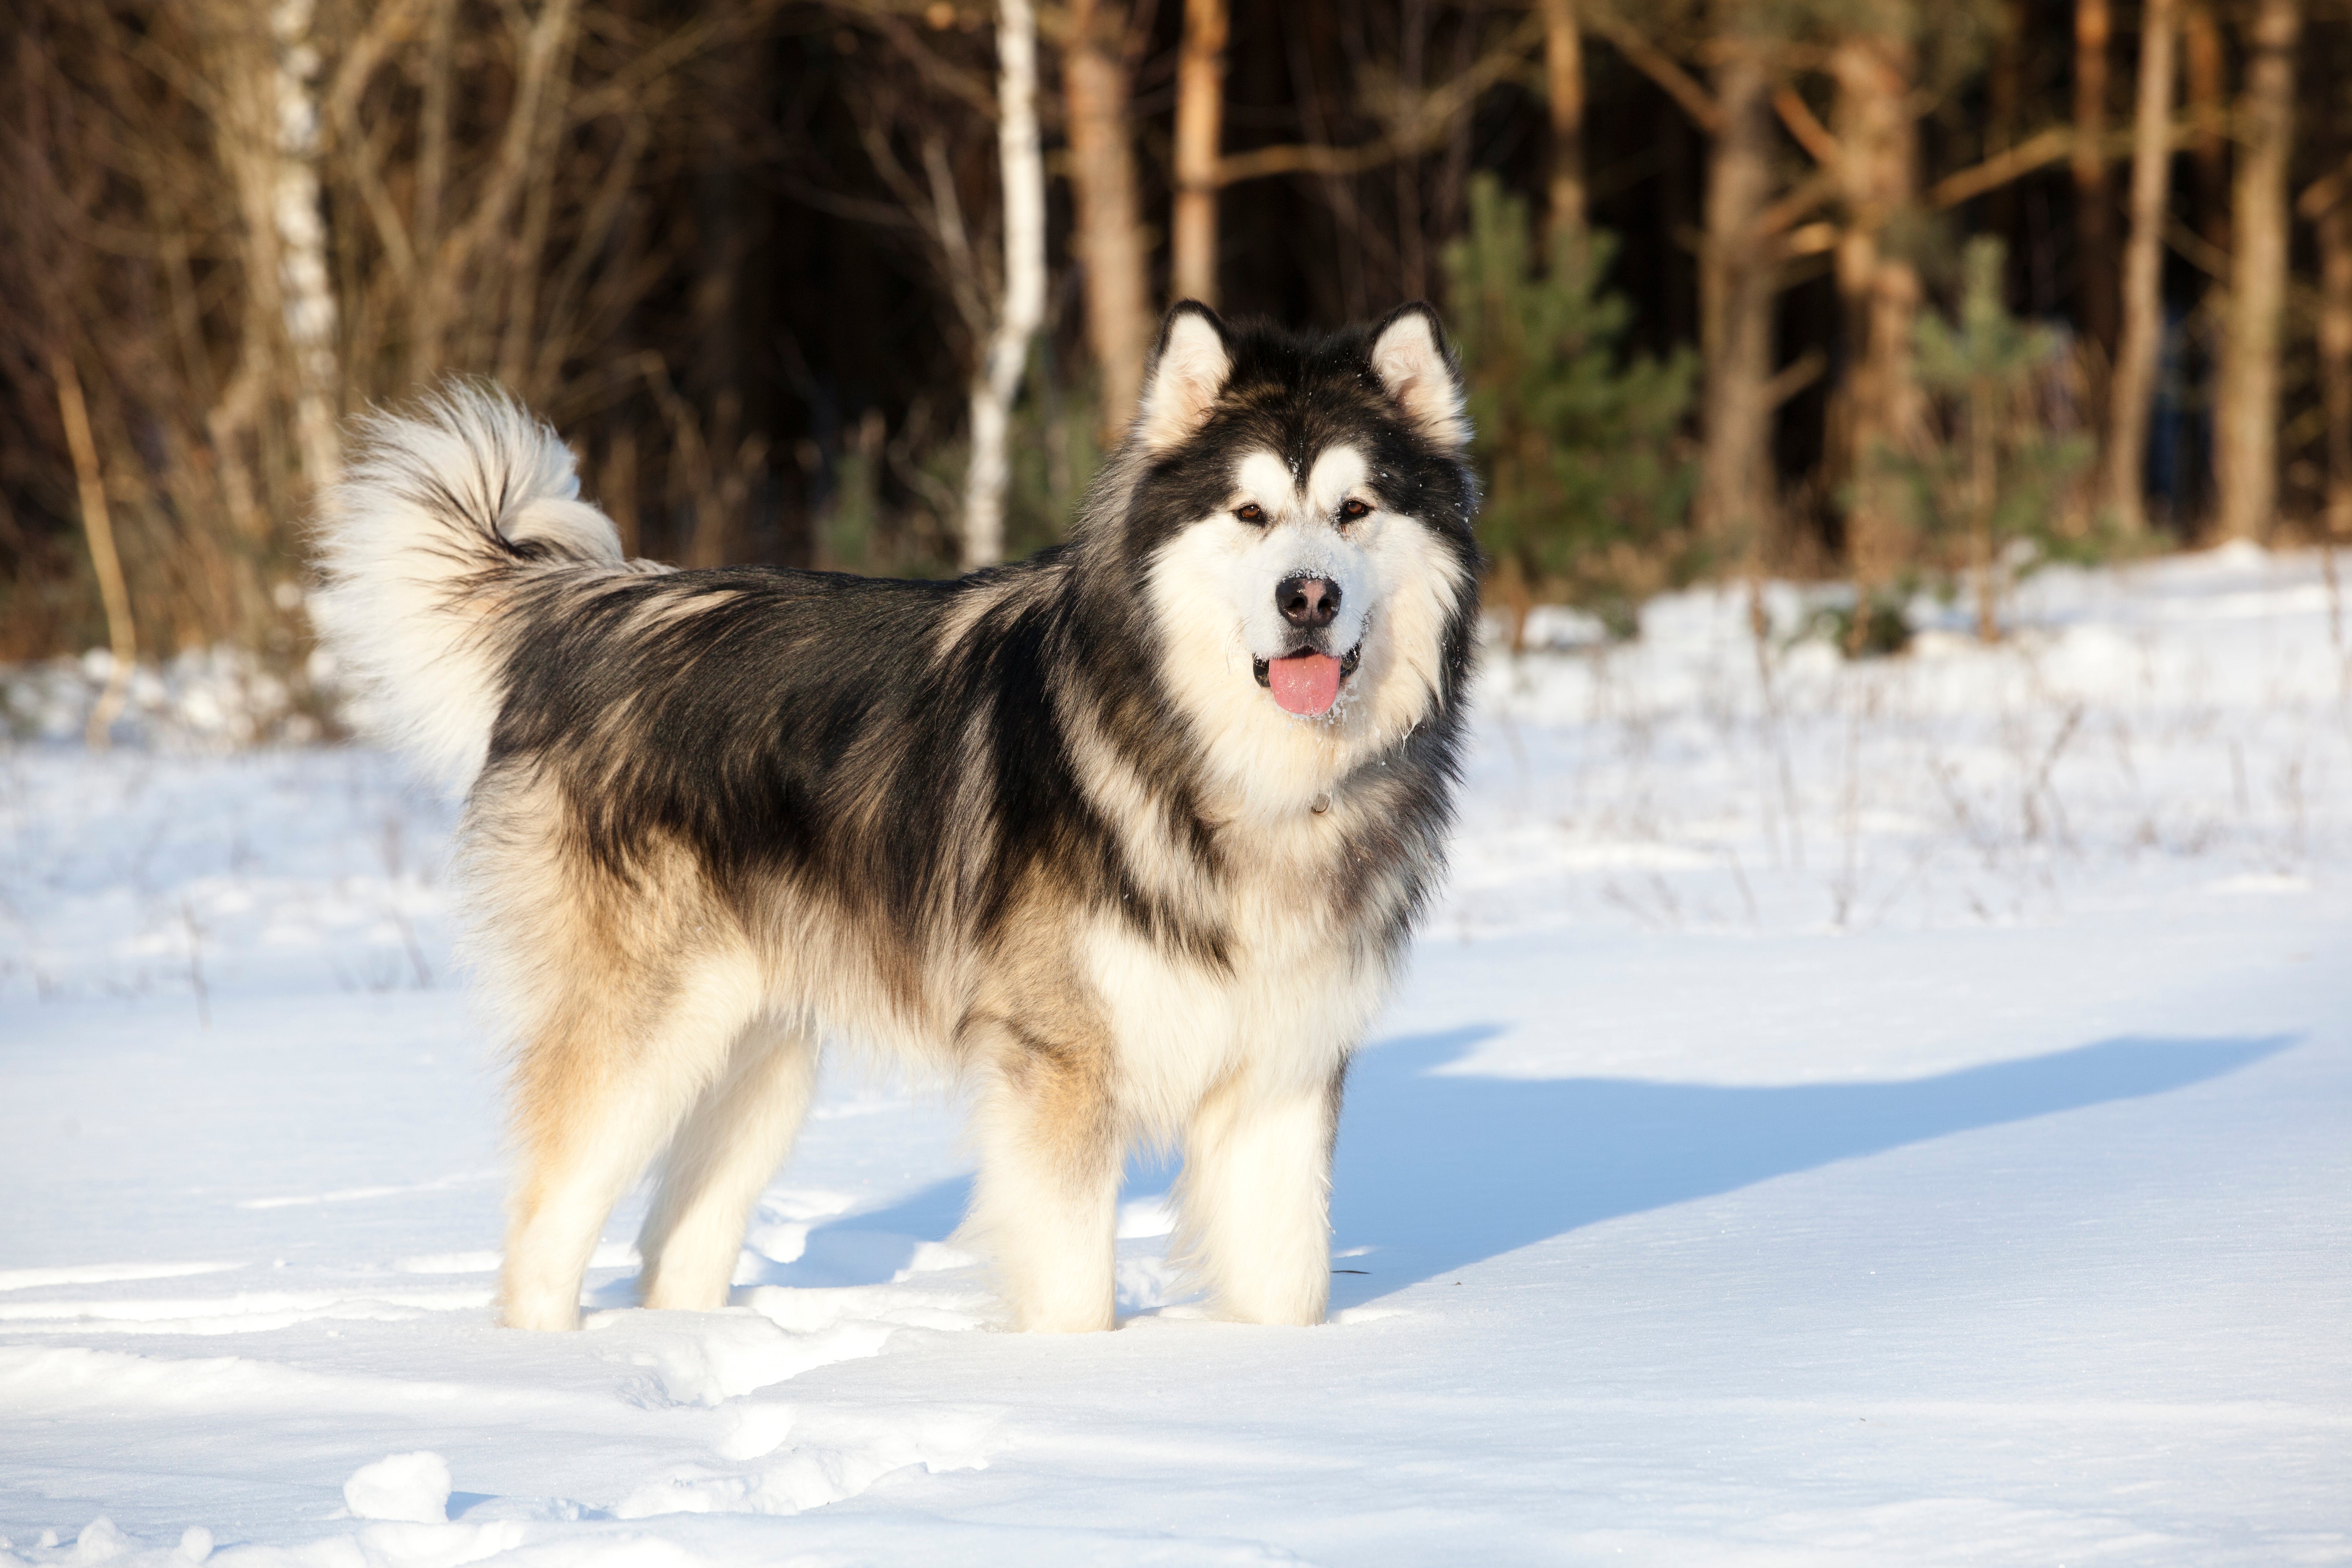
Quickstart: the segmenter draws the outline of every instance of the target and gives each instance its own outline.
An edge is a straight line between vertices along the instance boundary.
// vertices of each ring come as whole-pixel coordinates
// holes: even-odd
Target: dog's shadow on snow
[[[1335,1310],[1582,1226],[1939,1136],[2171,1090],[2222,1076],[2288,1047],[2293,1038],[2115,1038],[2046,1055],[1909,1080],[1773,1087],[1726,1087],[1609,1079],[1507,1079],[1442,1070],[1503,1029],[1484,1025],[1387,1040],[1360,1053],[1350,1074],[1333,1181],[1335,1247],[1367,1251],[1340,1258],[1333,1294]],[[970,1184],[961,1179],[934,1184],[888,1210],[856,1215],[814,1231],[793,1283],[854,1284],[886,1279],[908,1256],[909,1238],[943,1239],[959,1220]],[[1141,1162],[1129,1171],[1129,1199],[1165,1189],[1170,1170]]]

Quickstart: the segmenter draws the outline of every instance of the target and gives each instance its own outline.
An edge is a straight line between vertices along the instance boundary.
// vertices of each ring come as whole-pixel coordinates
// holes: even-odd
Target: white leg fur
[[[500,1291],[503,1323],[513,1328],[561,1331],[578,1328],[581,1280],[612,1208],[727,1064],[731,1048],[760,1010],[757,978],[747,960],[705,965],[680,981],[655,1026],[631,1040],[611,1028],[594,1030],[585,1048],[568,1052],[575,1074],[554,1088],[526,1087],[517,1095],[522,1159],[510,1216]]]
[[[971,1127],[982,1158],[970,1208],[959,1239],[992,1255],[998,1290],[1013,1310],[1014,1328],[1028,1331],[1075,1332],[1108,1330],[1115,1325],[1114,1267],[1118,1163],[1115,1150],[1059,1148],[1038,1106],[1026,1097],[1000,1086],[981,1100]]]
[[[1219,1315],[1244,1322],[1312,1325],[1323,1321],[1329,1289],[1329,1178],[1336,1094],[1330,1083],[1270,1083],[1244,1073],[1213,1092],[1196,1111],[1188,1134],[1177,1194],[1181,1223],[1174,1248],[1210,1292]]]
[[[649,1308],[713,1310],[726,1304],[751,1205],[791,1150],[817,1081],[818,1041],[801,1024],[769,1018],[753,1023],[739,1040],[726,1074],[709,1088],[672,1140],[659,1192],[639,1237],[641,1302]]]

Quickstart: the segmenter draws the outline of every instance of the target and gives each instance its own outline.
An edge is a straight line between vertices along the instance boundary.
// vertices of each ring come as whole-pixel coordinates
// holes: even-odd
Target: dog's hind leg
[[[1222,1316],[1243,1321],[1276,1324],[1318,1324],[1324,1317],[1329,1290],[1329,1174],[1345,1067],[1339,1067],[1324,1081],[1270,1081],[1245,1069],[1213,1090],[1195,1112],[1186,1135],[1183,1167],[1176,1186],[1180,1223],[1173,1248],[1212,1294],[1213,1307]]]
[[[1036,1331],[1087,1331],[1113,1328],[1116,1206],[1121,1156],[1104,1050],[1097,1042],[1050,1039],[1009,1023],[992,1028],[971,1129],[981,1162],[961,1238],[992,1255],[998,1288],[1011,1308],[1015,1328]]]
[[[552,1017],[525,1043],[515,1077],[515,1132],[521,1165],[511,1204],[500,1292],[503,1322],[511,1327],[549,1331],[578,1327],[580,1283],[612,1207],[728,1063],[730,1050],[761,1010],[759,977],[748,956],[707,959],[673,975],[649,996],[625,976],[577,977]]]
[[[754,1021],[740,1037],[724,1074],[709,1087],[672,1139],[658,1194],[639,1237],[641,1300],[646,1307],[710,1310],[725,1305],[751,1205],[791,1149],[815,1087],[819,1051],[817,1036],[803,1022],[770,1016]]]

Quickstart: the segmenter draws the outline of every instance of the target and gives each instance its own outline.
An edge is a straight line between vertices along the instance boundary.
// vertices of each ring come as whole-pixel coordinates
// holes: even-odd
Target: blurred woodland
[[[305,508],[339,467],[347,416],[459,373],[497,377],[556,422],[632,551],[697,565],[748,561],[928,575],[1029,551],[1055,537],[1131,406],[1160,310],[1185,295],[1296,325],[1331,326],[1427,296],[1456,328],[1472,384],[1497,602],[1579,604],[1622,630],[1646,593],[1704,576],[1849,576],[1862,590],[1849,646],[1873,646],[1873,595],[1972,584],[1991,637],[2000,575],[2042,557],[2352,532],[2352,0],[1541,0],[1451,5],[1430,0],[11,0],[0,44],[0,660],[110,646],[145,658],[226,644],[299,669]]]

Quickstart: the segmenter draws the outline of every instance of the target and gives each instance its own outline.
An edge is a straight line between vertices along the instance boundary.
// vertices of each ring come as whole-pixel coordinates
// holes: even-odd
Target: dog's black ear
[[[1146,374],[1137,426],[1145,447],[1161,451],[1189,437],[1204,423],[1233,367],[1227,329],[1216,313],[1205,305],[1188,300],[1172,306],[1164,321]]]
[[[1466,447],[1472,432],[1464,413],[1465,393],[1457,359],[1433,307],[1417,300],[1401,307],[1375,327],[1369,358],[1376,375],[1421,435],[1449,453]]]

